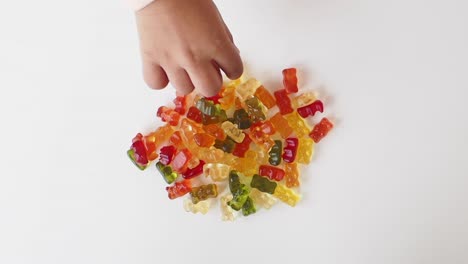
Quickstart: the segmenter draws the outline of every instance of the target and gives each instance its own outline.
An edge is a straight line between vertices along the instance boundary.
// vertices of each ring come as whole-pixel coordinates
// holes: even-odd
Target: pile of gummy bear
[[[293,207],[301,200],[297,189],[300,185],[300,171],[297,164],[309,164],[313,155],[314,147],[333,128],[333,124],[325,117],[310,128],[308,120],[318,112],[323,113],[324,109],[323,103],[311,92],[298,94],[296,68],[283,69],[283,88],[271,94],[257,79],[250,79],[244,82],[240,79],[226,83],[218,94],[212,97],[203,97],[193,94],[175,97],[173,109],[162,105],[157,112],[157,116],[167,124],[144,136],[139,133],[133,139],[128,155],[137,167],[144,170],[153,162],[167,184],[166,190],[170,199],[174,199],[187,195],[191,197],[183,202],[187,211],[206,214],[215,198],[219,197],[223,220],[233,220],[240,210],[244,216],[253,214],[261,207],[268,209],[279,200]],[[272,113],[276,106],[279,111]]]

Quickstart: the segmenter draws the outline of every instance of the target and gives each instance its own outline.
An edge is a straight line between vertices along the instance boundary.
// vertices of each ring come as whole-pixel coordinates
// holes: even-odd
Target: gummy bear
[[[299,176],[299,171],[296,163],[285,163],[284,170],[285,168],[285,178],[286,186],[290,188],[294,187],[298,187],[300,185]]]
[[[217,197],[218,193],[217,185],[215,184],[210,184],[206,185],[202,185],[197,187],[193,187],[191,191],[190,192],[192,200],[193,203],[196,204],[201,201],[207,200],[208,199]]]
[[[208,163],[213,163],[218,162],[224,158],[225,154],[223,151],[223,150],[212,147],[210,148],[201,148],[198,152],[198,157]]]
[[[216,139],[221,140],[225,140],[226,136],[222,128],[218,127],[220,126],[216,124],[210,124],[206,126],[204,126],[204,128],[205,132],[210,135],[214,136]]]
[[[212,180],[216,182],[220,182],[225,180],[228,178],[230,171],[230,166],[225,164],[217,163],[206,163],[204,167],[204,173],[206,177],[211,177]]]
[[[257,97],[253,96],[245,100],[245,104],[247,107],[247,111],[249,115],[253,122],[256,122],[265,120],[266,118],[264,107],[263,105]]]
[[[148,165],[147,152],[145,145],[142,138],[142,135],[139,133],[134,139],[132,144],[130,148],[127,152],[128,155],[131,160],[138,168],[142,170],[146,169],[147,165]]]
[[[188,168],[183,174],[182,172],[182,177],[185,179],[191,179],[200,175],[203,173],[203,170],[205,163],[203,160],[200,160],[198,164],[198,165],[193,168]]]
[[[158,109],[157,114],[157,116],[160,117],[163,122],[167,122],[169,125],[173,126],[177,126],[179,122],[180,118],[180,114],[172,109],[169,108],[164,106],[162,106]]]
[[[307,164],[309,164],[311,160],[313,154],[314,148],[314,142],[311,138],[307,137],[303,138],[299,138],[299,146],[297,152],[297,156],[296,158],[298,163]]]
[[[272,118],[271,116],[270,121],[275,129],[279,132],[282,138],[286,138],[290,136],[292,134],[293,130],[286,119],[279,113],[276,113]]]
[[[216,115],[212,116],[206,115],[207,114],[202,114],[202,121],[203,125],[216,124],[223,122],[228,119],[225,111],[226,110],[220,109],[218,113]]]
[[[187,96],[177,96],[173,101],[175,105],[175,109],[174,110],[181,115],[184,115],[186,111],[187,105]]]
[[[223,86],[220,91],[216,95],[209,97],[205,97],[205,99],[211,101],[215,104],[219,104],[219,100],[222,98],[222,94],[224,89]]]
[[[184,181],[177,182],[172,186],[170,186],[166,187],[166,192],[167,190],[168,194],[169,199],[175,199],[179,197],[183,196],[191,191],[191,184],[189,180],[182,180]]]
[[[315,125],[311,133],[310,132],[310,136],[314,141],[316,143],[320,142],[328,133],[333,127],[333,123],[330,122],[327,118],[323,118],[319,123]]]
[[[192,158],[192,155],[188,149],[183,149],[179,151],[178,151],[174,158],[173,157],[172,165],[173,169],[178,172],[183,173],[187,169],[189,160]]]
[[[234,150],[233,150],[232,154],[238,157],[244,157],[246,152],[249,150],[250,146],[250,145],[252,141],[249,136],[245,135],[244,139],[241,143],[235,144]]]
[[[241,108],[241,109],[236,110],[233,115],[233,123],[235,123],[238,127],[240,129],[249,129],[252,124],[252,120],[251,120],[249,115],[245,109]]]
[[[288,138],[285,140],[285,144],[283,153],[282,157],[285,162],[290,163],[294,162],[295,158],[296,158],[299,142],[297,138]]]
[[[184,208],[187,212],[191,212],[195,214],[197,213],[206,214],[208,213],[210,206],[210,202],[209,200],[201,201],[196,204],[193,203],[190,199],[186,199],[185,201],[184,199]]]
[[[243,206],[249,197],[249,190],[244,184],[240,183],[240,180],[238,175],[236,171],[231,171],[230,175],[229,176],[229,186],[230,190],[233,195],[233,199],[227,203],[233,209],[237,211],[239,211]]]
[[[254,202],[256,204],[266,209],[270,209],[277,201],[277,199],[272,195],[268,193],[262,192],[255,188],[254,187],[251,191],[250,196]]]
[[[249,150],[245,153],[245,157],[236,159],[233,164],[232,167],[241,172],[246,176],[251,176],[257,172],[259,164],[258,165],[257,159],[258,155],[256,151],[250,150]]]
[[[276,105],[276,101],[274,96],[263,86],[259,86],[261,87],[258,87],[254,95],[269,109],[270,109]]]
[[[184,145],[181,133],[179,132],[181,131],[177,131],[170,137],[169,142],[178,149],[184,148]]]
[[[232,194],[228,194],[226,195],[221,197],[220,202],[221,209],[222,215],[222,220],[225,221],[233,221],[235,218],[234,212],[233,210],[227,203],[233,199],[233,198]]]
[[[215,104],[211,101],[204,98],[202,98],[197,101],[196,106],[204,115],[212,116],[211,117],[219,115],[221,110],[222,110],[219,105]]]
[[[210,147],[214,145],[215,141],[216,138],[213,136],[209,134],[205,133],[198,133],[194,135],[194,140],[197,145],[201,147]]]
[[[300,195],[295,192],[291,189],[290,189],[283,185],[279,184],[275,190],[275,192],[276,193],[272,194],[280,200],[293,207],[300,201]]]
[[[275,144],[271,149],[269,153],[269,163],[274,166],[278,166],[281,162],[282,145],[282,141],[280,140],[274,140]]]
[[[199,109],[194,106],[190,107],[187,114],[187,118],[194,121],[198,123],[202,123],[202,113]]]
[[[297,111],[300,116],[304,118],[308,117],[309,116],[314,116],[317,111],[323,113],[324,108],[323,103],[319,100],[317,100],[312,103],[308,105],[301,107],[297,108]]]
[[[274,134],[274,129],[272,124],[268,121],[265,122],[258,122],[254,124],[250,127],[250,132],[249,136],[251,137],[252,141],[263,148],[264,148],[264,150],[268,151],[273,147],[274,143],[274,141],[268,136]]]
[[[231,108],[234,104],[235,100],[235,86],[227,86],[222,93],[222,95],[223,97],[218,100],[222,109],[227,110]]]
[[[221,124],[221,127],[227,136],[228,136],[233,140],[238,143],[240,143],[244,140],[245,134],[234,124],[229,121],[226,121]]]
[[[251,197],[247,197],[247,199],[243,205],[242,208],[242,213],[245,217],[246,216],[256,213],[256,210],[255,205]]]
[[[236,91],[240,99],[240,100],[244,101],[255,93],[256,89],[262,84],[257,80],[252,78],[241,84],[237,87]]]
[[[227,137],[224,141],[221,141],[216,139],[215,142],[214,147],[222,150],[227,153],[232,153],[233,149],[234,151],[235,143],[231,138]]]
[[[312,103],[316,100],[316,96],[315,93],[311,92],[305,92],[293,98],[292,99],[292,104],[294,108],[298,108],[303,106],[308,105]]]
[[[285,172],[282,169],[275,167],[267,165],[261,165],[259,168],[259,173],[261,176],[265,176],[272,180],[279,181],[281,181],[284,177]]]
[[[294,111],[291,104],[291,101],[285,89],[281,89],[274,92],[274,95],[279,109],[281,114],[284,115],[291,113]]]
[[[174,146],[170,145],[168,146],[162,147],[160,150],[160,158],[159,162],[160,162],[164,165],[169,165],[171,162],[175,154],[176,150],[176,149]]]
[[[177,178],[178,176],[178,174],[172,170],[172,168],[161,163],[162,162],[157,162],[156,165],[156,167],[163,177],[165,181],[169,184],[173,183]]]
[[[174,132],[173,128],[168,124],[158,128],[157,130],[145,136],[145,142],[152,142],[156,144],[157,146],[168,140]]]
[[[252,188],[255,188],[263,192],[273,194],[278,184],[269,180],[264,177],[258,176],[260,175],[255,174],[252,179],[251,184],[250,184]]]
[[[298,92],[298,88],[297,84],[298,80],[296,74],[296,69],[294,68],[288,68],[290,69],[285,69],[282,71],[283,75],[283,83],[285,90],[289,93],[296,93]]]
[[[303,118],[299,116],[297,112],[294,112],[286,116],[286,118],[290,126],[294,131],[297,137],[303,137],[309,134],[310,133],[310,129],[308,127],[306,123]]]

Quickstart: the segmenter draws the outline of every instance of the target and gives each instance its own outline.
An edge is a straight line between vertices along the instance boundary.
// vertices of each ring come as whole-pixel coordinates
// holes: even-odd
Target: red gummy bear
[[[191,184],[189,180],[182,180],[184,181],[177,182],[172,186],[170,186],[166,187],[166,191],[168,192],[168,196],[170,199],[174,199],[183,196],[191,191]]]
[[[315,125],[313,129],[309,135],[314,141],[316,143],[320,142],[328,133],[333,127],[333,123],[326,118],[323,118],[319,123]]]
[[[186,179],[191,179],[200,175],[203,173],[203,168],[205,164],[205,162],[201,160],[200,160],[198,165],[195,167],[191,169],[187,169],[182,175],[183,178]]]
[[[162,147],[160,150],[160,162],[166,166],[170,164],[174,157],[175,151],[176,153],[176,149],[174,146],[170,145],[168,146]]]
[[[290,69],[285,69],[282,71],[283,77],[283,84],[285,89],[287,93],[297,93],[298,91],[298,85],[297,87],[298,80],[296,74],[296,68],[288,68]]]
[[[280,181],[284,178],[285,174],[285,171],[279,168],[267,165],[261,165],[259,168],[259,172],[260,176],[265,176],[272,180],[279,181]]]
[[[324,107],[322,101],[318,100],[317,100],[312,103],[308,105],[301,107],[298,108],[297,111],[299,115],[303,118],[305,118],[309,116],[314,116],[317,111],[323,113]]]
[[[173,101],[175,105],[175,109],[174,110],[181,115],[184,115],[186,111],[187,103],[187,97],[185,96],[177,96]]]
[[[286,90],[284,89],[280,89],[282,90],[275,91],[274,94],[277,104],[278,107],[280,111],[281,115],[285,115],[293,112],[293,107],[292,109],[291,101]]]
[[[297,154],[298,145],[299,143],[297,138],[287,138],[285,141],[284,151],[282,157],[284,161],[290,163],[294,162],[295,159]]]
[[[167,122],[168,123],[172,126],[177,126],[179,122],[180,118],[180,114],[172,109],[169,108],[164,106],[162,106],[158,109],[157,114],[157,116],[160,117],[163,122]]]

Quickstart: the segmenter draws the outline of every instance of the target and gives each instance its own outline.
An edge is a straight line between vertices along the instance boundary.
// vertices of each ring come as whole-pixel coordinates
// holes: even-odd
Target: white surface
[[[302,87],[313,88],[313,82],[323,83],[330,113],[338,119],[337,127],[317,149],[315,161],[304,178],[304,201],[295,210],[284,206],[232,223],[220,222],[218,215],[201,216],[185,213],[180,202],[168,201],[159,175],[152,170],[140,174],[128,160],[125,152],[134,133],[156,127],[154,112],[158,104],[166,104],[173,95],[171,88],[161,92],[149,91],[142,82],[133,16],[115,1],[86,1],[2,1],[0,5],[0,143],[0,263],[240,263],[248,259],[272,263],[468,263],[468,142],[467,69],[468,71],[467,1],[368,0],[354,1],[335,0],[293,1],[218,1],[219,7],[240,48],[250,74],[265,82],[271,90],[278,88],[281,68],[297,65],[303,73]]]

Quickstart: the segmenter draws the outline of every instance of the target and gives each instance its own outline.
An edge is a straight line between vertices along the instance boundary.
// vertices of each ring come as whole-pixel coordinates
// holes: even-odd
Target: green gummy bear
[[[231,208],[237,211],[239,211],[243,206],[249,197],[249,194],[250,192],[248,188],[245,184],[240,184],[240,186],[237,192],[233,193],[233,199],[227,203],[229,204],[227,205],[231,206]]]
[[[201,99],[197,101],[196,106],[202,113],[206,115],[211,117],[218,116],[222,116],[224,111],[224,115],[225,115],[225,111],[223,110],[219,104],[215,104],[211,101],[204,98],[201,98]]]
[[[265,192],[270,194],[274,194],[275,190],[277,186],[277,183],[269,180],[267,178],[254,174],[250,186],[259,190],[260,191]]]
[[[252,125],[252,121],[249,116],[249,115],[245,109],[239,109],[235,111],[233,115],[233,122],[231,123],[237,124],[239,129],[248,129]]]
[[[207,184],[209,185],[204,185],[196,187],[193,187],[190,193],[191,194],[191,198],[193,203],[196,204],[201,201],[207,200],[209,198],[213,198],[217,197],[218,193],[217,185],[215,184]]]
[[[274,140],[275,144],[271,149],[269,153],[269,163],[274,166],[278,166],[281,162],[282,157],[282,141],[280,140]]]
[[[225,137],[227,138],[223,141],[216,139],[215,142],[214,147],[222,150],[227,153],[232,153],[234,149],[236,143],[231,138],[227,137]]]
[[[164,179],[168,184],[172,184],[177,179],[178,175],[176,172],[173,172],[171,167],[165,165],[160,162],[157,162],[156,165],[157,168],[159,172],[160,172]]]
[[[240,179],[237,171],[234,170],[230,172],[229,179],[229,186],[230,190],[233,195],[233,199],[227,203],[232,208],[237,211],[239,211],[243,206],[249,197],[250,190],[248,189],[246,185],[240,183]]]
[[[214,116],[210,116],[205,114],[202,114],[202,121],[203,125],[205,125],[221,123],[227,120],[227,115],[225,111],[222,108],[218,114]]]
[[[256,122],[257,121],[262,121],[266,119],[266,116],[264,111],[264,107],[263,105],[257,97],[253,96],[245,101],[245,103],[247,106],[247,111],[252,119]]]
[[[242,207],[242,213],[245,217],[246,216],[256,213],[256,209],[253,200],[250,198],[252,197],[248,197],[246,201]]]
[[[240,178],[237,171],[233,170],[229,172],[229,187],[232,194],[236,193],[240,188],[241,183],[240,182]]]

